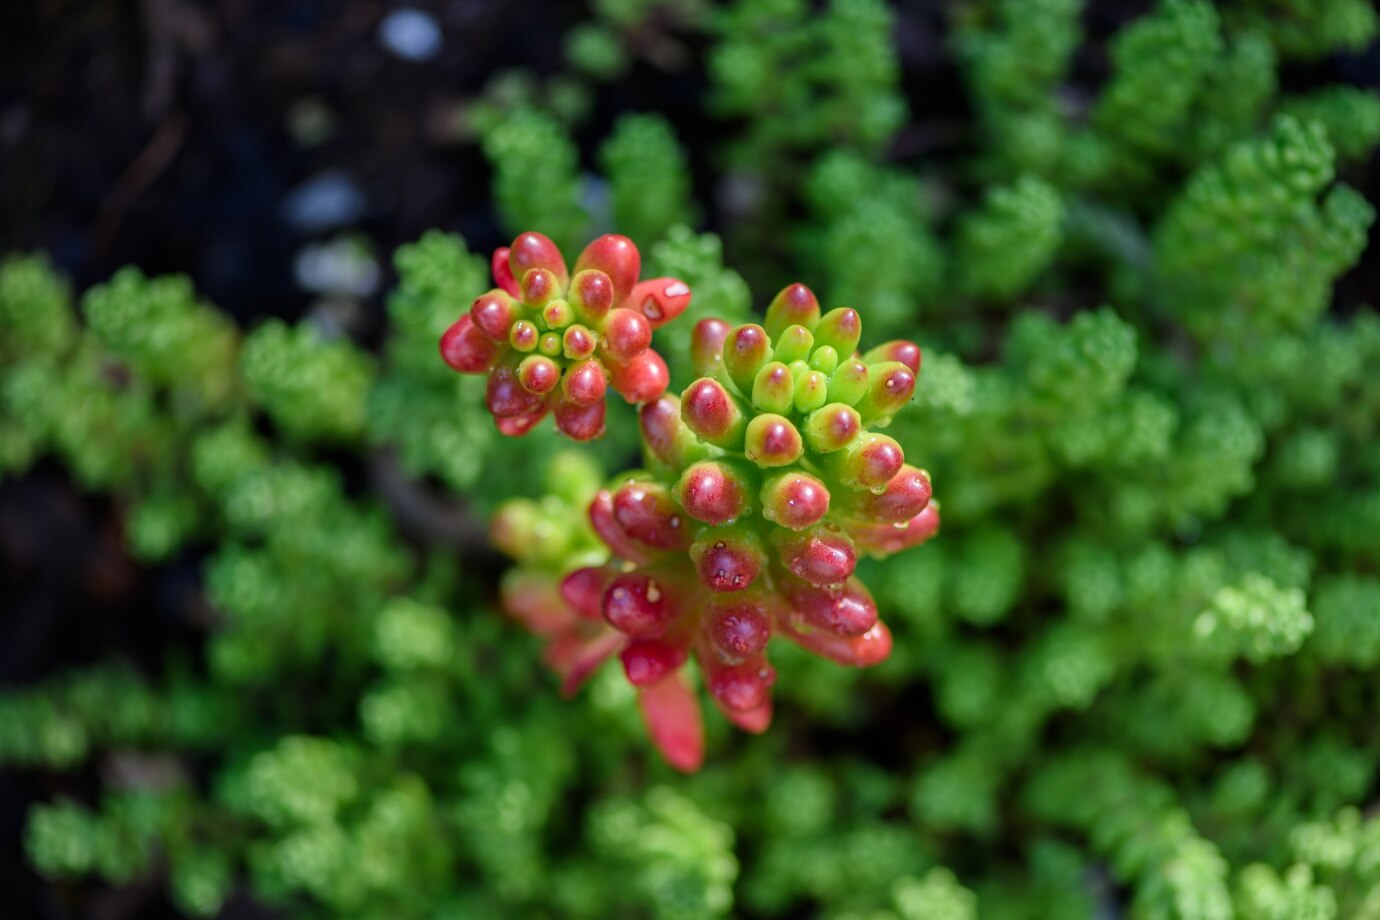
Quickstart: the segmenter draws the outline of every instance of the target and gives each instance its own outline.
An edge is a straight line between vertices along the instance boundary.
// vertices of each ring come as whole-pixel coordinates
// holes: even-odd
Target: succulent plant
[[[697,661],[713,702],[730,721],[749,732],[763,732],[771,722],[774,672],[766,657],[768,641],[776,633],[843,665],[872,666],[889,657],[892,640],[871,596],[854,572],[859,555],[887,556],[927,540],[939,530],[939,512],[927,472],[906,463],[900,444],[880,431],[913,396],[922,353],[912,342],[890,341],[859,355],[863,323],[857,310],[842,307],[823,314],[815,294],[801,283],[784,288],[768,307],[763,326],[704,319],[694,329],[691,354],[699,377],[679,396],[663,395],[642,405],[639,415],[646,467],[619,475],[589,503],[589,519],[612,558],[574,569],[558,585],[566,610],[551,595],[552,583],[530,564],[510,583],[526,587],[504,593],[510,612],[552,639],[547,656],[572,688],[603,660],[618,653],[629,681],[637,687],[649,733],[668,761],[682,770],[697,770],[704,756],[700,709],[679,669],[691,656]],[[512,506],[496,519],[495,539],[519,559],[530,555],[530,538],[513,539],[527,506]]]
[[[687,284],[674,278],[639,279],[642,261],[637,247],[626,237],[609,234],[590,242],[575,261],[572,275],[558,247],[542,233],[528,232],[493,253],[492,272],[497,287],[479,296],[442,336],[439,349],[445,362],[459,373],[489,374],[485,401],[502,433],[520,437],[552,412],[558,431],[577,441],[588,441],[604,434],[606,389],[613,388],[630,403],[644,403],[659,398],[670,382],[665,360],[651,347],[652,331],[680,315],[692,297]]]

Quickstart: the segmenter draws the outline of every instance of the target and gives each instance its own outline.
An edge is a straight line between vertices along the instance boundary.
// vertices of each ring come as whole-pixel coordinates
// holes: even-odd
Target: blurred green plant
[[[40,461],[66,470],[75,489],[107,496],[140,565],[187,562],[203,573],[205,655],[179,650],[156,668],[106,660],[0,692],[0,765],[41,779],[23,839],[30,864],[78,903],[83,879],[164,881],[181,912],[210,917],[242,890],[291,916],[416,917],[816,916],[834,918],[1380,918],[1380,824],[1372,818],[1380,747],[1372,729],[1380,648],[1380,321],[1371,305],[1336,301],[1334,285],[1364,250],[1376,196],[1358,169],[1380,139],[1375,92],[1341,85],[1295,90],[1282,62],[1317,60],[1374,41],[1377,17],[1365,0],[1164,1],[1118,27],[1105,81],[1073,65],[1104,50],[1087,44],[1080,0],[964,0],[947,34],[975,119],[951,132],[914,96],[910,131],[891,14],[879,1],[604,2],[566,37],[567,73],[496,75],[471,124],[494,168],[494,210],[509,235],[535,226],[569,246],[639,223],[651,272],[683,278],[695,292],[685,317],[655,334],[678,389],[690,381],[689,328],[707,316],[751,322],[748,286],[797,278],[926,349],[916,401],[887,430],[943,484],[945,537],[911,553],[858,566],[894,636],[893,657],[866,673],[772,647],[779,678],[773,730],[748,739],[711,717],[705,770],[683,778],[650,757],[627,682],[606,667],[576,700],[561,700],[535,641],[495,612],[493,558],[473,543],[482,517],[508,498],[533,500],[548,528],[579,530],[576,495],[541,497],[555,435],[500,438],[482,408],[483,384],[440,367],[434,342],[484,282],[487,261],[455,237],[435,232],[398,252],[384,347],[378,357],[313,325],[262,324],[244,336],[184,281],[122,272],[78,301],[41,256],[9,256],[0,268],[0,474],[11,489]],[[687,48],[704,48],[717,134],[706,140],[649,112],[630,116],[580,159],[591,113],[627,107],[608,83],[641,67],[684,68]],[[622,407],[577,467],[624,468],[636,433]],[[716,183],[696,213],[677,142],[689,139]],[[689,229],[702,213],[720,220],[723,238]]]

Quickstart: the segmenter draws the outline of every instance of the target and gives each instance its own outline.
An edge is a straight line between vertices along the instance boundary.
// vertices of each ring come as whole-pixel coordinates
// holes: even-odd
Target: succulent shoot
[[[549,656],[571,690],[603,660],[617,655],[637,692],[651,737],[669,763],[686,772],[699,768],[705,754],[700,708],[681,667],[693,657],[713,704],[733,723],[750,732],[764,732],[772,720],[771,688],[777,676],[767,657],[769,639],[776,634],[843,665],[867,667],[888,658],[892,638],[868,590],[853,573],[859,556],[887,556],[921,543],[938,533],[939,513],[927,472],[907,463],[899,443],[881,432],[912,398],[921,364],[921,350],[911,342],[891,341],[859,353],[863,322],[858,311],[845,307],[823,312],[813,291],[794,283],[775,296],[761,325],[702,320],[694,329],[691,351],[699,377],[681,393],[644,400],[639,413],[645,468],[619,475],[588,503],[588,523],[607,549],[607,560],[575,568],[559,582],[559,601],[548,573],[540,577],[542,610],[535,616],[527,603],[535,592],[506,596],[511,611],[526,623],[553,623]],[[516,505],[499,515],[499,543],[523,559],[522,541],[507,539]]]
[[[492,273],[497,287],[479,296],[442,336],[439,350],[444,361],[457,372],[489,375],[485,401],[502,433],[520,437],[551,413],[558,430],[575,441],[588,441],[604,434],[606,394],[610,387],[634,405],[657,399],[668,386],[669,373],[662,357],[651,346],[653,331],[678,316],[690,302],[690,287],[675,278],[640,279],[641,259],[637,247],[626,237],[606,234],[590,243],[569,268],[557,246],[543,234],[527,231],[493,254]]]

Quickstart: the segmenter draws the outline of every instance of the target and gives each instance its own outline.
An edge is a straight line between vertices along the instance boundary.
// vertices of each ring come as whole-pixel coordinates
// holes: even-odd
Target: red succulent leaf
[[[560,583],[558,588],[560,596],[576,614],[592,621],[602,621],[602,597],[605,589],[617,572],[610,566],[606,565],[581,568],[569,573]]]
[[[635,686],[643,686],[659,682],[681,666],[687,659],[687,650],[682,646],[655,639],[633,639],[620,655],[628,680]]]
[[[746,324],[733,329],[725,338],[722,348],[722,363],[730,378],[741,393],[746,396],[751,393],[753,382],[761,369],[772,357],[771,342],[766,330],[758,324]]]
[[[678,670],[659,682],[638,688],[639,704],[650,738],[668,763],[677,770],[688,773],[696,771],[702,766],[704,755],[704,734],[701,710],[698,701]]]
[[[875,603],[865,587],[855,576],[840,586],[826,588],[795,580],[782,578],[782,589],[787,601],[805,625],[842,636],[856,636],[864,634],[879,621]]]
[[[571,283],[568,292],[568,299],[576,315],[584,322],[596,324],[606,316],[615,304],[615,294],[613,282],[605,273],[596,269],[587,269],[577,273]]]
[[[863,524],[906,524],[923,511],[929,504],[932,494],[932,484],[926,472],[908,464],[902,466],[899,472],[888,481],[883,491],[879,493],[868,490],[850,490],[843,493],[842,509],[852,518]]]
[[[868,389],[856,406],[864,422],[889,417],[905,406],[912,398],[916,384],[915,373],[907,366],[899,362],[890,362],[872,366],[870,370]]]
[[[747,508],[746,482],[730,466],[718,461],[703,461],[692,465],[685,469],[673,489],[673,494],[688,515],[699,521],[716,526],[730,523],[744,514]]]
[[[718,656],[729,662],[739,662],[765,650],[771,635],[771,622],[767,606],[759,599],[734,597],[714,602],[707,613],[705,629],[713,649]]]
[[[652,336],[651,324],[639,311],[623,308],[615,308],[606,316],[601,327],[600,352],[619,362],[626,362],[646,351],[651,346]]]
[[[859,636],[843,636],[828,630],[814,629],[806,625],[792,622],[786,618],[777,622],[781,631],[806,650],[830,659],[846,666],[869,667],[879,664],[889,658],[892,648],[892,635],[883,622],[879,621]]]
[[[773,703],[769,696],[762,704],[753,709],[742,711],[726,711],[720,706],[720,711],[738,728],[752,734],[763,734],[770,726],[773,715]]]
[[[459,373],[483,373],[491,367],[498,354],[497,347],[479,330],[474,326],[470,314],[465,314],[449,327],[440,339],[439,346],[440,353],[446,364]]]
[[[799,325],[812,330],[820,318],[820,306],[817,298],[810,288],[800,283],[795,283],[788,286],[778,293],[767,309],[764,324],[766,331],[773,339],[777,337],[790,325]]]
[[[528,412],[518,415],[503,417],[495,417],[495,424],[499,431],[506,436],[513,437],[521,437],[529,432],[544,419],[548,411],[548,407],[544,404],[538,404],[537,407]]]
[[[508,259],[511,275],[521,283],[527,273],[534,269],[544,270],[551,273],[557,286],[563,289],[568,282],[569,276],[565,262],[559,249],[554,242],[541,233],[530,231],[521,234],[514,240],[509,250]]]
[[[578,406],[587,406],[603,401],[608,386],[604,369],[598,361],[586,360],[573,365],[567,369],[562,380],[562,389],[568,401]]]
[[[861,338],[862,328],[861,317],[855,309],[843,307],[834,309],[823,315],[813,330],[814,340],[816,347],[829,347],[834,349],[838,358],[842,359],[852,355],[856,349]]]
[[[502,344],[509,342],[509,330],[515,318],[513,298],[503,291],[495,289],[479,296],[471,306],[469,314],[476,328],[494,342]]]
[[[625,236],[610,234],[597,238],[582,251],[575,264],[575,273],[588,269],[596,269],[607,275],[614,284],[614,306],[620,305],[628,298],[639,277],[641,268],[640,254],[635,244]]]
[[[810,474],[792,470],[768,478],[761,489],[762,514],[764,518],[781,526],[796,530],[801,530],[818,522],[829,512],[831,495],[824,483]]]
[[[644,564],[653,558],[654,553],[631,540],[614,519],[612,496],[607,489],[600,491],[592,501],[588,510],[588,515],[594,530],[616,556],[637,564]]]
[[[639,413],[639,425],[644,446],[657,459],[671,467],[680,467],[694,444],[694,435],[682,421],[680,399],[673,395],[664,395],[643,405]]]
[[[926,508],[903,525],[883,524],[850,524],[848,528],[858,550],[871,555],[881,557],[891,555],[921,544],[935,536],[939,532],[941,520],[938,506],[932,501]]]
[[[510,247],[501,247],[494,251],[491,261],[491,269],[494,283],[509,294],[515,297],[519,295],[520,289],[510,265]]]
[[[883,488],[901,469],[904,462],[904,454],[900,446],[894,439],[882,434],[867,432],[856,437],[843,449],[824,455],[821,459],[826,470],[846,485],[856,488]]]
[[[679,279],[667,277],[660,277],[642,281],[634,286],[628,300],[628,305],[642,313],[648,320],[653,329],[659,328],[679,316],[690,304],[692,295],[689,286]]]
[[[723,447],[732,447],[741,442],[746,423],[746,415],[722,384],[711,378],[702,378],[692,383],[685,391],[681,399],[681,416],[686,425],[701,438],[713,444]]]
[[[711,654],[700,656],[700,665],[706,676],[706,681],[711,696],[719,707],[726,712],[746,712],[758,709],[769,700],[771,689],[777,674],[761,654],[737,664],[724,663]]]
[[[695,373],[701,376],[713,376],[723,365],[724,344],[733,329],[727,322],[717,318],[706,318],[697,323],[692,332],[691,345],[691,360]]]
[[[922,355],[920,347],[913,342],[902,340],[893,340],[878,346],[865,353],[864,360],[870,363],[881,361],[897,361],[907,366],[913,374],[919,375],[922,361]]]
[[[655,637],[665,632],[678,613],[667,583],[657,575],[639,571],[617,575],[603,592],[602,609],[605,621],[621,633],[640,638]]]
[[[544,355],[529,355],[520,362],[517,371],[517,378],[520,385],[530,393],[543,397],[554,390],[561,380],[561,370],[554,360]]]
[[[677,506],[668,490],[659,484],[633,480],[623,484],[613,495],[613,516],[622,531],[629,537],[655,549],[670,551],[684,551],[691,544],[691,537]]]
[[[549,574],[513,569],[504,576],[501,586],[501,597],[504,609],[533,633],[549,637],[569,628],[577,622],[575,614],[567,604],[559,585]]]
[[[555,402],[554,414],[556,427],[559,432],[577,442],[587,442],[601,437],[605,433],[606,403],[601,400],[585,405],[580,405],[566,399],[560,399]]]
[[[753,531],[743,528],[705,529],[689,550],[700,583],[714,592],[736,592],[749,588],[760,575],[766,559],[758,537]]]
[[[851,576],[856,565],[857,555],[852,539],[836,527],[818,524],[801,531],[780,530],[773,532],[773,537],[783,565],[796,577],[819,587],[841,584]]]
[[[610,385],[630,404],[646,403],[661,397],[669,384],[669,370],[661,356],[654,350],[648,349],[625,362],[609,361]]]
[[[593,633],[575,632],[561,635],[548,644],[544,652],[544,660],[562,679],[562,694],[568,698],[574,695],[585,681],[605,662],[618,653],[628,639],[613,630],[604,629]]]

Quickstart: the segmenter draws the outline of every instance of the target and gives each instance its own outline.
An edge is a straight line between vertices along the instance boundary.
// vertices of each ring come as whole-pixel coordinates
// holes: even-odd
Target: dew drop
[[[722,541],[715,542],[714,548],[720,550],[726,548],[726,544]]]
[[[650,602],[654,603],[660,600],[661,592],[658,583],[652,580],[648,582],[646,590],[646,599]]]
[[[680,528],[681,522],[679,516],[672,516],[669,523],[671,528],[676,529]]]

